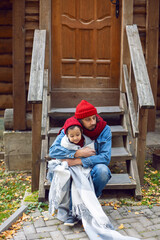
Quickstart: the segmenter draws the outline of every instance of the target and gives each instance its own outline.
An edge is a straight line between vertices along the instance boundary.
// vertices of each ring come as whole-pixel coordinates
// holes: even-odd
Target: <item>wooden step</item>
[[[116,125],[114,126],[110,126],[112,134],[112,136],[114,136],[127,135],[128,133],[128,131],[127,130],[123,128],[124,127],[120,125]],[[58,134],[60,129],[62,128],[59,127],[54,127],[56,128],[51,128],[48,132],[48,136],[51,137],[55,136],[54,137]]]
[[[109,181],[105,188],[106,189],[135,189],[136,187],[136,181],[132,178],[126,173],[124,174],[112,174],[112,178]]]
[[[130,160],[132,159],[132,154],[128,152],[126,148],[122,147],[113,147],[111,150],[111,161],[119,161],[117,162],[121,161]]]
[[[109,181],[105,188],[106,189],[135,189],[136,187],[136,183],[134,179],[129,176],[129,175],[125,173],[126,174],[112,174],[112,178]],[[48,180],[46,180],[44,184],[44,188],[47,189],[51,188],[50,187],[50,184]]]
[[[110,126],[112,134],[112,136],[129,135],[128,134],[128,130],[123,127],[124,126],[118,125],[114,125],[116,126]]]
[[[65,116],[69,117],[74,115],[76,108],[52,108],[48,113],[49,116],[54,117],[60,117],[65,115]],[[122,115],[124,113],[123,109],[118,106],[109,106],[105,107],[105,106],[103,107],[96,107],[97,109],[98,114],[102,115],[106,114],[109,115]]]

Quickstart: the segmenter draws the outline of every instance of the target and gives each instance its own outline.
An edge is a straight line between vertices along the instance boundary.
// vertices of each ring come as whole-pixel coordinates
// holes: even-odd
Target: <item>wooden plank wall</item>
[[[144,53],[145,55],[146,47],[146,2],[148,1],[144,0],[134,0],[134,4],[133,19],[133,24],[137,24],[139,32],[142,45]]]
[[[140,31],[140,36],[144,53],[144,56],[146,53],[146,30],[147,26],[146,25],[147,21],[146,16],[147,18],[147,0],[134,0],[134,16],[133,23],[138,25],[139,33]],[[160,47],[159,49],[159,53],[158,70],[158,81],[157,98],[157,102],[155,103],[157,106],[157,110],[160,110]],[[160,17],[159,19],[159,33],[160,31]],[[159,47],[160,45],[160,33],[159,35]],[[159,14],[160,12],[160,5],[159,7]]]
[[[12,89],[13,88],[12,83],[12,1],[8,0],[1,0],[0,3],[0,115],[2,115],[4,111],[5,108],[12,108],[13,104]]]

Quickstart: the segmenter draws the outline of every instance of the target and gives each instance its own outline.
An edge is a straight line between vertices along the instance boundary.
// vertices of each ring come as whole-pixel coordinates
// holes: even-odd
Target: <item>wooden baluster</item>
[[[38,190],[39,186],[39,176],[40,168],[41,150],[41,125],[42,109],[42,105],[41,103],[39,104],[32,104],[32,112],[33,116],[32,125],[32,192]]]
[[[139,110],[139,134],[137,144],[137,162],[139,174],[141,184],[143,184],[144,176],[144,172],[145,156],[146,148],[145,150],[146,144],[146,137],[147,131],[148,113],[148,109],[144,109],[142,108],[140,109]]]

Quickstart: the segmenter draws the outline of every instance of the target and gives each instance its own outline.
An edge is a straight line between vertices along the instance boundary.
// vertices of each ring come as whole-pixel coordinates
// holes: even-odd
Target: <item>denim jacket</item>
[[[110,162],[111,157],[111,153],[112,137],[111,130],[109,126],[107,124],[101,133],[95,141],[95,145],[96,155],[84,158],[83,156],[81,159],[83,167],[87,168],[89,167],[93,168],[96,164],[104,164],[108,166]],[[60,159],[73,158],[76,151],[72,150],[69,150],[61,146],[61,141],[65,134],[63,129],[60,134],[57,137],[54,142],[51,146],[49,150],[49,156],[52,158]]]

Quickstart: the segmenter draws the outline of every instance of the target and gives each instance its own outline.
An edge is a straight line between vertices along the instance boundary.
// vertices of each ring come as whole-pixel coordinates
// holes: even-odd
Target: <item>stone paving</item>
[[[116,210],[110,206],[103,206],[103,209],[106,213],[110,219],[114,226],[116,230],[120,232],[121,234],[136,237],[140,239],[153,240],[160,240],[160,206],[154,206],[153,208],[149,208],[146,206],[135,206],[131,207],[127,206],[121,207]],[[36,240],[40,239],[53,240],[87,240],[89,239],[86,234],[80,222],[75,227],[68,227],[63,225],[63,223],[58,220],[54,217],[50,216],[47,211],[40,213],[38,209],[32,213],[33,220],[28,222],[24,222],[22,229],[21,228],[11,240]],[[120,226],[123,226],[123,228],[119,229]]]

